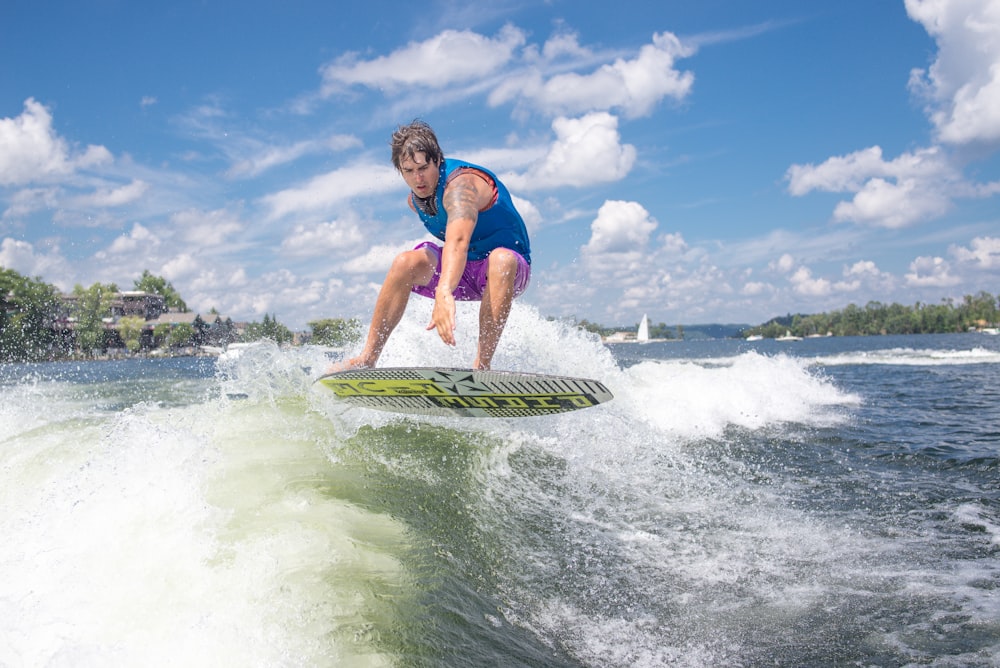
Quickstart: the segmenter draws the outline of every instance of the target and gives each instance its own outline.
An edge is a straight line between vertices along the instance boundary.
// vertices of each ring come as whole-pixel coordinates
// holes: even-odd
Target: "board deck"
[[[385,411],[426,415],[474,417],[516,417],[550,415],[594,406],[613,399],[612,394],[600,381],[562,376],[504,371],[475,371],[468,369],[424,367],[401,367],[347,370],[326,375],[316,381],[333,391],[339,398],[352,404]]]

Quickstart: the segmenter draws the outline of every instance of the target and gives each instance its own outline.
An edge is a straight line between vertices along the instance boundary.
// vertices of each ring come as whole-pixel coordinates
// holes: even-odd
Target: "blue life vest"
[[[530,264],[530,246],[525,224],[516,209],[506,188],[498,178],[489,170],[463,161],[445,158],[441,163],[438,183],[435,195],[435,215],[431,215],[420,206],[415,195],[411,192],[410,201],[427,230],[438,239],[444,241],[447,215],[443,205],[443,194],[449,178],[457,169],[472,168],[480,171],[492,177],[497,189],[497,199],[490,208],[479,212],[469,245],[468,260],[481,260],[486,258],[492,250],[502,247],[517,251]]]

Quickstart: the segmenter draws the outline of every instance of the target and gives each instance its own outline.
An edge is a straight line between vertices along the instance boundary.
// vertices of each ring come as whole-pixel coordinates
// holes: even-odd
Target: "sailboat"
[[[636,340],[640,343],[648,343],[650,339],[649,334],[649,323],[647,315],[644,314],[638,328]]]

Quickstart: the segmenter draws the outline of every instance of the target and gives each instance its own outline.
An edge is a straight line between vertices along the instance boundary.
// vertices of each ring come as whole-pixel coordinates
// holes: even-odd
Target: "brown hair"
[[[435,134],[427,123],[416,118],[408,125],[397,127],[390,140],[392,162],[396,169],[400,170],[401,161],[405,156],[413,160],[416,153],[423,152],[428,160],[440,165],[443,158],[443,154]]]

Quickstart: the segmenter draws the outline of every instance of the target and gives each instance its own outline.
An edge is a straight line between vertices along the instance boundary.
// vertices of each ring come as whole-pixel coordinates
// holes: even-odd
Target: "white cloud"
[[[958,262],[971,265],[977,269],[989,270],[1000,269],[1000,238],[994,237],[979,237],[972,240],[969,248],[954,245],[949,249],[951,254]]]
[[[244,228],[243,223],[230,211],[223,209],[208,212],[195,209],[187,209],[171,216],[171,223],[179,229],[180,235],[185,242],[200,247],[214,247],[226,244],[230,238],[240,233]]]
[[[813,278],[811,271],[808,267],[801,266],[788,278],[795,292],[802,295],[815,297],[828,295],[832,290],[832,284],[828,279],[822,278]]]
[[[23,114],[15,118],[0,118],[0,185],[18,185],[70,175],[76,170],[111,161],[112,157],[109,151],[102,146],[89,146],[83,152],[73,151],[66,141],[56,134],[52,126],[52,116],[47,108],[30,97],[25,101]]]
[[[895,279],[891,274],[881,271],[873,261],[861,260],[843,268],[844,281],[836,281],[833,285],[835,292],[854,292],[866,288],[874,292],[886,294],[892,291],[895,286]]]
[[[1000,19],[1000,0],[905,0],[908,15],[920,23],[935,40],[938,48],[936,59],[928,69],[913,69],[910,79],[910,89],[928,100],[928,113],[942,142],[956,144],[1000,141]]]
[[[608,200],[600,207],[597,217],[591,224],[591,238],[581,250],[585,256],[608,253],[632,253],[644,251],[650,236],[658,225],[646,209],[636,202]]]
[[[910,270],[905,276],[907,284],[916,287],[926,287],[941,288],[954,286],[960,283],[961,279],[951,274],[951,265],[941,257],[933,257],[923,256],[915,259],[910,265]]]
[[[76,197],[71,200],[71,206],[82,208],[102,208],[122,206],[133,202],[141,198],[149,189],[149,184],[136,178],[130,183],[122,186],[102,188],[93,193]]]
[[[951,198],[944,192],[916,179],[908,179],[892,182],[876,177],[867,182],[851,201],[838,203],[834,211],[834,220],[871,224],[887,228],[902,228],[917,222],[942,216],[951,208]]]
[[[675,35],[667,32],[654,34],[652,43],[643,46],[633,60],[619,58],[586,74],[571,72],[557,74],[546,79],[543,69],[530,69],[506,78],[488,97],[492,107],[515,100],[519,106],[529,106],[550,115],[571,115],[600,110],[618,110],[629,118],[649,115],[657,103],[665,97],[681,100],[690,93],[694,79],[692,72],[681,72],[674,68],[675,59],[693,54],[693,50],[681,44]],[[574,38],[565,37],[548,43],[542,53],[549,59],[569,53],[587,57],[590,53],[578,47]]]
[[[544,43],[541,56],[547,61],[554,61],[560,59],[564,56],[568,56],[574,58],[590,58],[592,54],[590,50],[580,45],[578,41],[578,37],[575,33],[563,32],[552,36]]]
[[[295,226],[289,235],[285,237],[281,244],[281,250],[283,254],[302,257],[325,255],[339,252],[343,253],[364,243],[365,237],[357,221],[349,217],[338,220],[313,224],[299,224]]]
[[[789,192],[795,196],[802,196],[813,190],[832,192],[856,191],[862,188],[866,180],[874,175],[888,176],[886,164],[882,159],[881,147],[874,146],[845,156],[833,156],[817,167],[812,164],[791,166],[786,173]]]
[[[512,201],[520,214],[530,235],[542,227],[546,222],[538,208],[530,201],[511,194]]]
[[[345,272],[353,274],[383,274],[387,272],[394,258],[400,253],[414,248],[418,244],[426,239],[422,238],[395,244],[380,244],[370,247],[365,254],[352,259],[345,263],[342,268]]]
[[[314,177],[302,185],[280,191],[262,198],[262,202],[271,210],[271,218],[279,218],[291,214],[329,209],[341,202],[357,197],[372,197],[403,189],[406,186],[394,168],[388,166],[375,164],[359,164],[342,168]]]
[[[54,245],[47,253],[39,253],[33,244],[28,242],[14,239],[7,237],[0,244],[0,267],[9,268],[29,277],[40,276],[44,281],[57,284],[63,283],[62,288],[67,289],[66,281],[61,279],[69,274],[68,265],[58,246]]]
[[[335,135],[325,139],[304,141],[284,146],[256,146],[253,154],[248,157],[238,159],[226,173],[232,177],[256,176],[272,168],[292,162],[304,156],[326,150],[341,151],[362,146],[360,139],[352,135]]]
[[[739,293],[745,296],[759,296],[774,290],[773,286],[767,283],[756,281],[747,281]]]
[[[108,249],[111,254],[128,254],[139,253],[144,257],[149,257],[151,250],[159,246],[161,242],[159,238],[147,228],[136,222],[130,233],[117,237]],[[99,259],[106,258],[106,254],[100,252],[96,254]]]
[[[795,260],[793,256],[787,253],[780,255],[778,260],[770,262],[768,266],[770,269],[775,270],[781,273],[787,273],[791,272],[795,264]]]
[[[844,156],[831,157],[820,165],[794,165],[785,173],[791,195],[801,196],[813,190],[833,192],[852,192],[856,195],[850,202],[839,202],[834,212],[834,220],[869,224],[889,228],[899,228],[943,215],[950,208],[953,196],[975,194],[963,182],[940,148],[934,147],[903,154],[891,161],[884,161],[880,147],[876,146]]]
[[[553,121],[552,127],[556,137],[544,159],[523,174],[505,176],[504,181],[512,188],[519,190],[528,190],[566,186],[582,187],[599,183],[613,182],[624,178],[632,168],[636,158],[635,146],[621,143],[617,118],[604,112],[596,112],[578,119],[558,118]]]
[[[57,209],[59,200],[60,189],[52,187],[46,188],[24,188],[12,194],[8,199],[10,206],[3,212],[3,218],[15,218],[25,216],[35,211],[45,209]]]
[[[524,44],[525,38],[523,31],[507,25],[493,39],[468,31],[446,30],[423,42],[412,42],[388,55],[362,61],[356,53],[346,54],[321,69],[323,84],[321,94],[327,97],[355,84],[390,91],[405,87],[417,86],[438,89],[457,83],[478,80],[496,71],[512,59],[517,48]]]
[[[169,281],[174,282],[180,279],[196,275],[203,264],[199,261],[190,253],[181,253],[172,259],[166,262],[163,266],[160,274]]]

